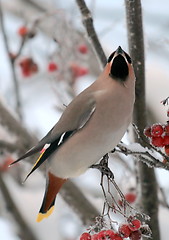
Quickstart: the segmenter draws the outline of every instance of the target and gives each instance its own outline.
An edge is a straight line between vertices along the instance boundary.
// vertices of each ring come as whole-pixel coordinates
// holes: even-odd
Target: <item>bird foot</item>
[[[99,170],[103,176],[104,175],[105,175],[109,178],[114,179],[114,175],[108,166],[103,165],[99,164],[93,164],[95,165],[91,165],[90,168],[94,168]]]

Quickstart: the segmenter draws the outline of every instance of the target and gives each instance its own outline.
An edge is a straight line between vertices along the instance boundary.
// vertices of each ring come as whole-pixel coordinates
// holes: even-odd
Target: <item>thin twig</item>
[[[76,2],[82,15],[83,21],[83,23],[86,29],[88,36],[91,41],[93,47],[96,53],[98,59],[100,63],[102,68],[104,67],[107,61],[107,59],[101,45],[94,27],[93,25],[93,21],[90,10],[88,8],[84,0],[76,0]]]
[[[164,106],[169,104],[169,97],[167,97],[167,98],[161,101],[161,102]]]
[[[125,145],[118,144],[118,146],[116,146],[120,149],[119,151],[116,147],[116,151],[124,154],[127,156],[128,155],[138,156],[141,159],[139,160],[143,160],[143,162],[154,167],[167,169],[169,170],[169,165],[168,163],[164,163],[157,159],[147,151],[142,152],[140,151],[133,151],[124,146]]]
[[[102,190],[104,198],[104,202],[102,214],[101,216],[104,217],[108,217],[110,225],[113,221],[110,216],[110,211],[117,212],[123,216],[124,218],[128,219],[128,209],[130,212],[130,214],[134,214],[135,217],[137,215],[144,219],[147,219],[148,217],[146,214],[142,213],[139,212],[130,205],[129,202],[127,202],[124,195],[118,186],[114,179],[114,175],[111,170],[108,166],[108,154],[106,154],[101,160],[99,164],[93,165],[92,164],[91,168],[95,168],[99,170],[101,173],[101,181],[100,183]],[[110,190],[110,183],[113,185],[119,195],[122,202],[122,206],[123,208],[121,209],[120,205],[117,203]],[[107,178],[108,189],[108,193],[110,197],[111,201],[108,200],[108,197],[104,187],[103,179],[105,175]]]
[[[22,118],[21,107],[20,93],[18,81],[16,75],[14,63],[15,62],[11,59],[10,54],[10,50],[8,42],[8,40],[5,29],[4,24],[3,12],[1,4],[1,0],[0,2],[0,24],[2,32],[3,40],[4,38],[4,43],[8,57],[9,60],[12,73],[14,85],[15,94],[16,110],[17,113],[21,121]]]

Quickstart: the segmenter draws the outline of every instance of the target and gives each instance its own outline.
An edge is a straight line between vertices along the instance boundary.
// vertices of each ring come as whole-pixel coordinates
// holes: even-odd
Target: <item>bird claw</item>
[[[107,176],[109,178],[114,179],[114,175],[108,166],[107,166],[100,164],[93,164],[95,165],[91,165],[90,168],[94,168],[99,170],[102,174]]]

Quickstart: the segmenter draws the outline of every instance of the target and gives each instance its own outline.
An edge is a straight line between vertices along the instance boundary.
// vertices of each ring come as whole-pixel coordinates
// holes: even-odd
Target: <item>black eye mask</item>
[[[114,58],[114,59],[112,63],[110,72],[110,76],[116,79],[118,79],[122,81],[125,81],[127,77],[129,72],[128,68],[128,64],[126,62],[125,58],[120,54],[118,55]]]

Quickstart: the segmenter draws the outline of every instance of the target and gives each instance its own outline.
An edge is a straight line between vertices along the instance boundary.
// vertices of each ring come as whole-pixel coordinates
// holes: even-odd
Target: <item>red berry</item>
[[[28,33],[28,28],[25,26],[23,26],[18,29],[18,34],[23,37],[27,35]]]
[[[123,239],[120,235],[116,233],[113,237],[112,240],[123,240]]]
[[[22,59],[19,64],[21,68],[22,73],[24,77],[28,77],[37,72],[38,70],[38,66],[34,61],[32,58],[28,57],[23,59]]]
[[[125,200],[129,202],[130,203],[131,203],[135,202],[136,198],[136,194],[131,192],[130,192],[126,194],[125,195]]]
[[[165,145],[164,149],[167,156],[169,156],[169,145]]]
[[[151,127],[148,127],[144,129],[144,135],[147,137],[152,137],[151,132]]]
[[[19,62],[20,67],[25,69],[25,68],[29,69],[31,64],[32,64],[33,61],[32,58],[28,57],[26,57]]]
[[[106,230],[105,232],[105,236],[110,238],[111,239],[115,236],[115,232],[112,230]]]
[[[164,141],[163,139],[164,145],[169,145],[169,136],[165,135],[167,136],[164,136]]]
[[[120,235],[124,238],[130,237],[129,236],[131,232],[130,228],[129,228],[128,224],[123,224],[119,227],[118,231]]]
[[[129,235],[130,240],[140,240],[142,235],[140,230],[136,231],[131,232],[130,237]]]
[[[98,240],[98,234],[95,234],[91,236],[91,240]]]
[[[58,70],[58,65],[54,62],[50,62],[48,65],[48,70],[49,72],[53,72],[57,70]]]
[[[88,69],[80,66],[74,63],[70,66],[70,68],[74,76],[77,77],[83,76],[87,74],[88,74]]]
[[[139,229],[140,229],[141,225],[141,223],[139,219],[133,219],[135,220],[131,220],[129,223],[128,227],[129,227],[131,231],[135,231]]]
[[[156,147],[163,147],[164,145],[164,139],[161,137],[152,137],[151,141],[152,145],[154,145]]]
[[[83,54],[86,54],[88,51],[88,49],[86,45],[85,44],[82,44],[78,47],[78,51]]]
[[[32,74],[30,70],[22,70],[22,75],[25,77],[30,77]]]
[[[80,236],[80,240],[91,240],[91,235],[88,233],[84,233]]]
[[[159,137],[163,134],[164,130],[162,125],[158,124],[154,124],[151,128],[151,133],[153,137]]]
[[[88,69],[83,67],[80,67],[78,71],[78,76],[81,77],[79,76],[83,76],[87,74],[88,74]]]
[[[97,235],[97,239],[100,240],[105,240],[106,239],[105,234],[105,230],[100,231]]]

